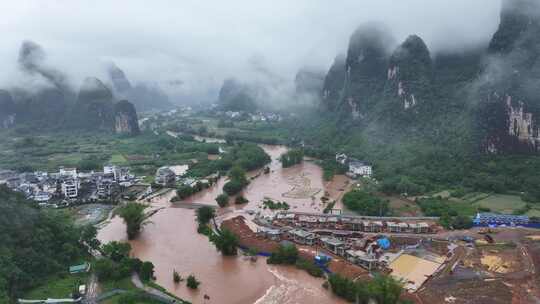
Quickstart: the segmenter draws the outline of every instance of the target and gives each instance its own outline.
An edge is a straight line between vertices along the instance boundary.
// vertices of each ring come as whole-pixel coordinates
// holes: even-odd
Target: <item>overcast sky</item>
[[[179,92],[186,94],[218,89],[223,79],[230,76],[249,77],[255,63],[286,79],[293,79],[298,68],[306,65],[327,69],[336,55],[346,50],[349,37],[357,26],[368,21],[385,22],[400,42],[409,34],[419,34],[432,50],[470,46],[487,42],[498,25],[500,0],[303,0],[217,0],[213,1],[195,0],[86,0],[1,0],[0,5],[0,86],[10,86],[21,82],[21,75],[17,67],[18,50],[23,40],[31,40],[41,45],[47,53],[47,64],[63,71],[69,76],[74,86],[78,87],[85,76],[104,77],[105,63],[113,61],[134,81],[156,82],[170,93]],[[183,82],[181,86],[169,84]]]

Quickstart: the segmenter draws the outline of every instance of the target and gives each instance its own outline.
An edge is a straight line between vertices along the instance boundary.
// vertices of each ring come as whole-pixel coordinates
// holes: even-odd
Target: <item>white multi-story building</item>
[[[36,192],[38,193],[34,194],[33,199],[38,202],[45,202],[49,201],[52,197],[52,196],[50,193],[46,192]]]
[[[77,180],[67,180],[62,183],[62,192],[66,198],[75,198],[78,196],[79,184]]]
[[[368,163],[363,161],[351,160],[349,163],[349,174],[354,176],[358,176],[369,177],[372,175],[372,168],[371,164]]]
[[[124,182],[129,180],[130,179],[129,170],[128,168],[120,167],[113,165],[107,165],[103,167],[103,171],[104,175],[112,175],[115,181],[120,182]]]

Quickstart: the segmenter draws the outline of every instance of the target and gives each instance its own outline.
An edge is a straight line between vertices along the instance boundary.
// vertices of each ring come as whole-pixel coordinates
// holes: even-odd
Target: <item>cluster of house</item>
[[[272,122],[277,122],[282,121],[283,117],[280,114],[271,112],[263,112],[259,111],[259,112],[252,113],[241,111],[227,111],[225,112],[218,112],[217,115],[222,115],[228,118],[233,119],[240,119],[253,121]]]
[[[119,192],[122,187],[128,187],[138,181],[134,175],[131,175],[128,168],[111,165],[106,165],[101,172],[89,171],[91,172],[78,172],[77,168],[60,167],[58,171],[50,173],[41,171],[20,173],[10,170],[0,170],[0,184],[4,184],[8,187],[16,191],[23,193],[29,199],[35,200],[44,206],[53,201],[55,206],[59,206],[58,202],[63,200],[63,204],[68,204],[68,201],[79,200],[83,201],[90,200],[109,199]]]
[[[436,226],[436,218],[396,218],[374,217],[351,216],[320,214],[314,214],[294,212],[280,212],[275,215],[273,225],[285,227],[289,226],[303,228],[310,230],[333,230],[348,231],[352,232],[357,231],[371,233],[401,233],[424,234],[430,233],[434,231]]]
[[[347,170],[347,175],[353,178],[362,177],[371,177],[373,172],[371,163],[365,161],[361,161],[353,158],[348,157],[345,153],[339,153],[335,155],[336,162],[337,162],[347,167],[348,171]]]
[[[369,270],[378,269],[383,269],[388,267],[389,263],[399,256],[403,252],[396,252],[396,250],[389,251],[391,244],[390,240],[386,237],[382,235],[365,235],[360,232],[347,232],[347,233],[336,231],[332,232],[312,231],[297,228],[285,229],[279,229],[263,227],[258,227],[257,235],[277,242],[290,241],[300,245],[314,246],[325,249],[335,255],[343,257],[348,261],[354,264],[365,268]]]

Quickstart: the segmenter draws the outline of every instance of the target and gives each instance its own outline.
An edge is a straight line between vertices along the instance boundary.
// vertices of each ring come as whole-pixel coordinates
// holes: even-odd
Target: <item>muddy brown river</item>
[[[196,233],[195,210],[178,207],[182,204],[196,203],[215,204],[215,197],[221,193],[225,180],[221,179],[216,185],[182,202],[172,204],[168,202],[174,193],[170,192],[160,197],[154,198],[151,203],[153,208],[162,208],[154,215],[136,240],[131,241],[133,256],[154,262],[155,274],[158,283],[174,294],[193,303],[243,304],[247,303],[270,304],[344,303],[322,287],[323,280],[312,277],[304,271],[291,267],[267,265],[264,258],[260,258],[255,263],[242,257],[223,257],[208,240],[206,236]],[[291,205],[291,210],[304,211],[321,211],[323,206],[320,202],[320,198],[326,190],[335,198],[339,198],[348,180],[342,177],[337,178],[334,183],[324,183],[321,169],[313,163],[307,162],[290,168],[282,169],[277,157],[286,151],[285,147],[263,145],[264,150],[272,157],[271,173],[266,175],[251,171],[250,176],[255,176],[243,194],[250,202],[242,206],[234,206],[222,209],[219,213],[223,215],[240,212],[244,209],[270,213],[260,207],[263,198],[269,197],[275,200],[286,201]],[[116,216],[99,231],[98,238],[103,242],[115,240],[127,241],[124,223]],[[173,284],[173,269],[185,277],[193,273],[201,283],[198,290],[194,291],[187,288],[184,283]],[[208,295],[211,300],[204,300],[204,295]]]

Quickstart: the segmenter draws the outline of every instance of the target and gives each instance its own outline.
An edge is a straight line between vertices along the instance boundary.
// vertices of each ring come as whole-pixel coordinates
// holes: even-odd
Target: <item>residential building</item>
[[[112,177],[116,182],[123,182],[127,181],[131,179],[131,177],[129,173],[129,168],[124,167],[120,167],[113,165],[107,165],[103,167],[103,174],[108,177]]]
[[[320,239],[322,245],[327,249],[333,253],[337,255],[344,255],[345,251],[345,243],[342,241],[336,238],[330,237],[326,237]]]
[[[337,153],[335,159],[336,157],[336,162],[341,163],[339,164],[345,165],[347,163],[348,159],[347,155],[343,153]]]
[[[370,163],[364,161],[360,161],[352,159],[351,160],[348,165],[348,171],[349,175],[356,177],[360,176],[365,177],[370,177],[372,174],[372,167]]]
[[[175,173],[167,167],[162,167],[157,170],[155,178],[155,183],[162,186],[167,186],[171,185],[175,183],[176,177]]]
[[[48,202],[52,197],[52,195],[50,193],[42,191],[43,192],[36,192],[38,193],[34,194],[33,199],[38,202]]]
[[[110,198],[118,188],[118,184],[115,181],[104,179],[97,181],[97,194],[99,198]]]
[[[310,232],[300,229],[294,229],[289,231],[289,235],[293,240],[295,242],[301,244],[308,245],[312,245],[314,244],[316,239],[316,235],[314,233]]]
[[[69,180],[65,180],[62,184],[62,192],[66,198],[77,198],[78,194],[79,186],[79,182],[75,180],[71,179],[67,179]]]

